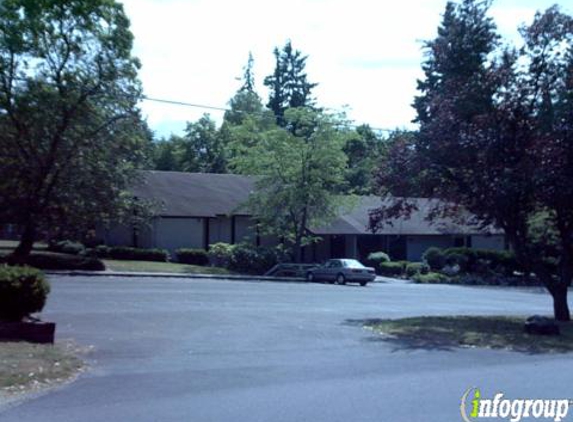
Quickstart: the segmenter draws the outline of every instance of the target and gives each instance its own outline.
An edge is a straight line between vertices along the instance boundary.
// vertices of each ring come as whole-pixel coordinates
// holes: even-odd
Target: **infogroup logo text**
[[[556,422],[563,421],[566,417],[572,404],[570,399],[510,399],[504,398],[504,394],[500,392],[496,393],[492,399],[483,398],[479,388],[474,387],[468,389],[463,395],[461,401],[460,408],[462,419],[466,422],[472,422],[486,418],[501,420],[508,420],[511,422],[519,422],[525,419],[532,420],[548,420]]]

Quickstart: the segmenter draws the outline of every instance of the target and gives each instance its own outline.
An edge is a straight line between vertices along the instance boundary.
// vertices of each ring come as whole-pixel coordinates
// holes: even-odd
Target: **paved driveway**
[[[97,277],[64,277],[52,280],[53,291],[44,318],[57,321],[59,338],[75,338],[80,344],[93,345],[92,370],[72,384],[0,413],[0,421],[82,422],[99,421],[135,422],[140,421],[175,422],[199,421],[257,422],[300,421],[452,422],[460,420],[459,403],[462,393],[471,386],[479,386],[486,397],[500,390],[512,397],[573,397],[572,355],[533,355],[473,349],[440,350],[429,347],[421,350],[387,342],[349,321],[370,318],[430,314],[520,314],[547,313],[551,304],[548,294],[530,291],[399,284],[377,284],[366,287],[302,284]]]

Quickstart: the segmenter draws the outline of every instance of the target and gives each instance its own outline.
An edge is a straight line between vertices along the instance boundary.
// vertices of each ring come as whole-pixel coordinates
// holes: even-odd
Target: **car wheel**
[[[361,283],[360,281],[360,285],[364,287],[365,285],[366,287],[367,283],[366,281],[362,281]]]
[[[342,274],[338,274],[336,280],[337,284],[342,285],[346,284],[346,280],[344,275]]]
[[[307,273],[306,278],[307,282],[314,282],[314,280],[315,278],[313,273],[312,272],[308,272],[310,273]]]

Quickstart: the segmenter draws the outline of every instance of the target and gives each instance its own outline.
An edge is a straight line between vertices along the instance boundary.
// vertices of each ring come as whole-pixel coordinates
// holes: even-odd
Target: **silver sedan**
[[[375,279],[375,272],[374,268],[366,267],[358,261],[354,259],[331,259],[322,265],[307,271],[306,278],[308,282],[318,281],[335,282],[339,284],[344,284],[347,282],[356,282],[363,286]]]

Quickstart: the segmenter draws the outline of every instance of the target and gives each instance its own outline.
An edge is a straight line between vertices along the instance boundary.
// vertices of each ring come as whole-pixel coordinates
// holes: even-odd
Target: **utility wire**
[[[206,105],[199,104],[182,101],[165,99],[155,97],[151,97],[144,95],[143,100],[147,101],[160,103],[178,106],[182,106],[196,108],[225,112],[230,111],[234,111],[229,108]],[[371,130],[375,131],[391,133],[395,132],[397,129],[378,128],[367,125]],[[365,125],[341,124],[340,127],[344,127],[357,128]],[[239,110],[235,110],[235,112],[244,113],[249,113]]]

